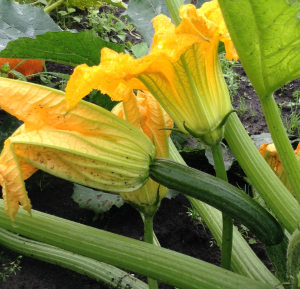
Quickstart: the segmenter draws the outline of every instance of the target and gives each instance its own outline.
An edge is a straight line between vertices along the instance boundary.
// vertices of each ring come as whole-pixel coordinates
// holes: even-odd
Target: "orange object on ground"
[[[9,63],[10,69],[14,69],[19,72],[26,76],[39,72],[41,72],[43,69],[43,61],[39,60],[33,60],[29,59],[24,61],[25,62],[18,66],[17,65],[24,59],[5,58],[0,58],[0,67],[6,63]]]

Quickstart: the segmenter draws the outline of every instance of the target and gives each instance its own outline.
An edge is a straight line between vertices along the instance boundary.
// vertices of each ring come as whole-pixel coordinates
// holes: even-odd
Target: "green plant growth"
[[[299,92],[298,90],[293,92],[292,97],[293,95],[294,102],[279,104],[278,105],[282,120],[288,134],[293,135],[299,136],[300,134],[300,90]],[[290,114],[286,117],[283,116],[283,112],[284,106],[288,107],[290,110]]]
[[[76,22],[78,21],[76,17],[79,17],[75,15],[76,9],[72,7],[63,6],[65,7],[58,9],[57,8],[56,17],[56,21],[58,25],[65,29],[71,28],[71,25]]]
[[[10,258],[6,256],[5,256],[4,252],[0,252],[0,261],[1,265],[0,272],[0,281],[4,282],[10,277],[17,274],[17,272],[21,270],[21,264],[22,256],[20,255],[15,258]]]
[[[247,103],[246,102],[245,95],[241,96],[239,96],[239,100],[237,109],[236,110],[238,114],[238,115],[242,115],[246,113],[248,109]]]
[[[99,7],[106,3],[107,4],[126,9],[127,8],[127,4],[123,3],[122,0],[55,0],[17,0],[15,1],[21,4],[29,4],[43,7],[45,12],[49,13],[53,10],[61,6],[61,5],[65,5],[67,7],[75,7],[83,10],[89,7]]]
[[[125,44],[126,40],[126,35],[130,35],[137,40],[140,40],[141,38],[138,34],[134,32],[135,27],[131,24],[128,24],[125,17],[119,17],[121,18],[115,16],[115,7],[110,6],[106,6],[108,11],[99,13],[98,9],[90,8],[88,10],[88,14],[84,23],[93,30],[97,32],[101,38],[108,42],[121,43]],[[126,43],[130,46],[132,44]]]
[[[14,225],[5,217],[2,206],[0,222],[3,227],[35,239],[44,241],[54,245],[134,271],[181,288],[268,288],[281,287],[271,272],[262,274],[257,265],[260,261],[254,261],[248,266],[250,262],[248,257],[241,258],[244,246],[234,250],[232,256],[238,255],[238,258],[233,258],[233,269],[256,280],[261,280],[268,276],[265,282],[258,282],[190,258],[169,251],[94,229],[36,212],[30,217],[19,211]],[[252,200],[242,192],[233,188],[227,183],[218,179],[168,161],[159,159],[151,160],[151,164],[145,173],[162,184],[188,194],[214,206],[232,217],[239,219],[268,244],[272,245],[282,240],[281,226],[292,235],[300,221],[299,203],[284,186],[258,152],[234,112],[227,118],[225,136],[229,145],[250,181],[264,199],[269,208],[279,221],[280,225]],[[268,43],[274,40],[274,36],[285,36],[280,44],[297,42],[299,38],[298,16],[299,10],[293,1],[277,1],[271,8],[269,0],[255,6],[250,0],[232,1],[220,1],[227,23],[239,54],[258,93],[273,137],[285,170],[296,193],[295,196],[300,200],[299,166],[293,151],[285,155],[284,152],[289,150],[290,145],[277,113],[277,106],[272,99],[272,92],[288,80],[299,75],[299,54],[295,45],[295,55],[285,50],[290,46],[280,47],[277,42]],[[39,145],[44,148],[37,137],[44,132],[47,137],[58,131],[55,127],[51,132],[48,125],[37,133],[32,130],[23,135],[12,138],[9,148],[13,155],[13,159],[19,158],[32,164],[35,159],[21,155],[23,151],[18,152],[22,144],[26,147],[25,152],[30,151],[29,144],[34,149]],[[299,275],[298,256],[299,235],[290,248],[291,266],[291,274],[295,280]],[[14,97],[17,85],[26,87],[28,84],[12,80],[8,86],[7,79],[2,79],[1,100],[8,96],[8,88]],[[291,26],[283,31],[295,31],[286,35],[278,34],[278,27],[282,27],[286,17],[292,20],[284,23]],[[6,103],[9,108],[25,98],[13,101],[8,97]],[[104,163],[97,163],[100,167],[111,165],[111,153]],[[64,125],[69,124],[66,117],[72,116],[72,110],[63,115]],[[89,118],[95,116],[91,113],[84,119],[84,123],[95,125]],[[86,88],[93,74],[90,78],[84,76],[82,86]],[[25,116],[20,110],[25,107],[19,103],[20,107],[17,111],[21,119]],[[150,153],[146,153],[144,169],[148,165]],[[249,29],[241,29],[244,25],[251,30],[251,37],[244,32]],[[117,129],[118,142],[123,130]],[[76,60],[72,59],[72,63],[79,61],[87,63],[87,59]],[[293,56],[293,59],[283,57],[282,53]],[[81,106],[91,107],[95,106],[81,102]],[[37,111],[37,105],[26,116]],[[284,70],[288,62],[291,71]],[[106,110],[100,113],[110,118]],[[86,134],[81,139],[87,145]],[[176,14],[177,10],[174,6],[171,14]],[[222,242],[220,237],[216,238],[218,245]],[[131,145],[127,145],[124,151],[128,152]],[[123,148],[116,151],[122,156]],[[138,148],[144,147],[143,143],[138,143]],[[178,22],[178,15],[174,15],[175,22]],[[22,89],[18,89],[18,98],[22,92]],[[220,227],[214,224],[212,231]],[[173,1],[175,6],[182,1]],[[112,145],[104,147],[109,151]],[[37,88],[37,85],[32,85],[32,90]],[[129,165],[127,160],[121,164]],[[184,65],[186,60],[183,56],[182,60]],[[282,17],[277,17],[278,10]],[[130,166],[136,167],[133,161]],[[209,213],[210,217],[217,213]],[[131,132],[136,128],[127,129]],[[33,93],[35,97],[41,94]],[[80,128],[85,130],[85,124]],[[31,136],[29,142],[26,136]],[[249,47],[253,48],[249,54]],[[86,158],[84,152],[81,157]],[[117,166],[119,173],[121,166]],[[21,187],[23,188],[21,173]],[[85,180],[85,176],[78,180]],[[114,181],[109,183],[113,187]],[[72,122],[69,127],[74,127]],[[67,146],[68,152],[72,151]],[[22,167],[17,163],[17,168]],[[217,218],[212,217],[212,222]],[[263,14],[267,10],[269,14]],[[112,142],[113,146],[118,144]],[[50,119],[45,117],[45,121]]]
[[[219,57],[220,55],[220,61],[223,73],[229,92],[231,99],[232,102],[238,91],[240,84],[239,84],[241,79],[240,75],[234,70],[235,67],[239,67],[240,65],[235,61],[231,61],[225,58],[225,54],[220,52]]]

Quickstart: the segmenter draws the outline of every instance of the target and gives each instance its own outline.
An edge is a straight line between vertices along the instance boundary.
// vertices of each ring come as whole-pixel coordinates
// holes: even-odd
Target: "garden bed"
[[[115,233],[141,240],[143,239],[143,226],[142,221],[137,211],[127,204],[119,208],[114,207],[108,212],[96,218],[93,212],[79,207],[72,199],[73,183],[58,179],[43,172],[39,172],[26,182],[33,208],[37,210]],[[162,247],[177,251],[220,266],[220,252],[210,232],[193,210],[183,196],[179,195],[172,199],[164,199],[159,210],[154,219],[154,230]],[[100,282],[59,267],[26,257],[18,258],[19,255],[4,248],[0,248],[0,261],[3,265],[0,269],[0,289],[103,289],[108,288]],[[240,65],[231,69],[230,79],[232,88],[236,90],[233,99],[233,106],[250,135],[256,135],[269,132],[267,128],[258,98]],[[282,113],[282,117],[293,140],[299,136],[299,128],[294,128],[294,121],[291,117],[295,111],[299,114],[299,108],[294,105],[297,97],[300,93],[300,80],[295,80],[275,93],[277,102]],[[189,165],[209,173],[213,174],[213,167],[209,164],[204,151],[199,149],[195,140],[189,140],[181,143],[183,157]],[[243,172],[235,162],[228,173],[229,180],[233,184],[243,188],[247,186],[247,192],[252,190],[245,181]],[[262,244],[255,240],[248,231],[243,228],[244,234],[259,257],[265,263],[268,268],[272,269]],[[71,73],[72,69],[69,67],[52,63],[47,63],[48,71]],[[173,287],[160,283],[160,289]],[[7,277],[5,281],[1,280],[1,276]],[[1,110],[1,120],[5,116]],[[11,268],[9,272],[6,268]]]
[[[71,198],[73,190],[73,184],[38,171],[27,183],[28,190],[34,209],[98,228],[140,240],[143,240],[143,227],[141,219],[137,211],[130,206],[126,204],[120,208],[113,207],[110,211],[102,215],[94,221],[95,214],[91,211],[80,208]],[[180,195],[173,199],[164,199],[159,210],[154,219],[154,230],[162,246],[200,259],[218,265],[220,264],[220,251],[208,229],[193,212],[188,202],[183,196]],[[11,274],[5,282],[0,281],[2,289],[19,289],[23,288],[42,289],[105,289],[105,285],[89,278],[59,267],[23,256],[20,260],[20,270],[16,270],[15,274]],[[252,135],[268,132],[257,97],[248,81],[245,79],[240,82],[240,87],[234,101],[234,107],[239,111],[241,103],[239,95],[249,95],[245,99],[247,107],[251,107],[255,114],[249,109],[245,110],[240,116],[244,125]],[[184,159],[192,166],[212,174],[214,169],[208,162],[202,150],[194,150],[182,152]],[[278,101],[284,103],[293,102],[292,93],[300,88],[300,81],[294,81],[276,93]],[[235,162],[228,174],[230,182],[243,188],[245,184],[243,172]],[[18,255],[1,247],[2,268],[17,259]],[[251,246],[267,266],[271,266],[263,247],[259,242],[255,242]],[[291,115],[288,109],[283,109],[283,116],[287,118]],[[165,285],[161,285],[160,289],[172,287]],[[246,231],[245,235],[250,239],[251,235]],[[239,75],[244,76],[243,72]]]

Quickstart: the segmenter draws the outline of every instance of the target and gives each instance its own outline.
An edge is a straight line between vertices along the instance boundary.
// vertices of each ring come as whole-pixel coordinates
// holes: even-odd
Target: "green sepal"
[[[224,127],[228,118],[236,110],[230,110],[224,117],[217,127],[200,134],[199,133],[195,133],[194,131],[187,127],[187,125],[183,121],[183,126],[186,131],[192,136],[198,139],[203,143],[206,145],[211,146],[215,145],[221,141],[223,137],[224,133]]]

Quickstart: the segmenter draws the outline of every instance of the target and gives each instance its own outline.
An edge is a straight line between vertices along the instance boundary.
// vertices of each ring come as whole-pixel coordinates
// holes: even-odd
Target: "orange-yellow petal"
[[[267,143],[260,146],[259,151],[261,154],[265,159],[274,172],[289,190],[293,193],[293,191],[289,182],[286,175],[281,162],[279,158],[279,156],[275,146],[273,143]],[[295,151],[295,154],[298,160],[298,161],[300,165],[300,156],[299,154],[300,150],[300,141]]]
[[[43,69],[43,61],[39,60],[35,60],[27,59],[27,60],[11,58],[0,58],[0,67],[6,63],[8,63],[10,67],[11,71],[13,69],[23,74],[23,75],[28,76],[38,72],[41,72]],[[24,62],[21,64],[19,63]]]
[[[154,98],[150,92],[146,91],[138,91],[136,97],[132,92],[132,95],[126,100],[114,107],[112,111],[114,113],[120,117],[125,119],[136,126],[138,128],[142,129],[145,134],[153,141],[157,150],[157,157],[168,157],[168,140],[171,130],[173,127],[173,122],[169,116],[162,108],[155,98]]]
[[[4,147],[1,153],[0,158],[0,183],[2,187],[2,194],[4,202],[4,206],[6,214],[13,220],[18,210],[20,204],[30,213],[31,208],[31,204],[24,184],[24,180],[30,177],[33,173],[37,171],[35,167],[22,161],[18,160],[14,149],[9,138],[5,142]],[[11,136],[16,136],[21,134],[25,129],[24,124]]]

